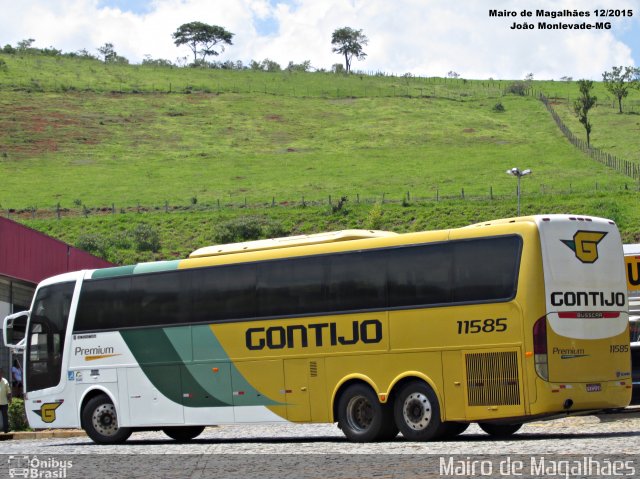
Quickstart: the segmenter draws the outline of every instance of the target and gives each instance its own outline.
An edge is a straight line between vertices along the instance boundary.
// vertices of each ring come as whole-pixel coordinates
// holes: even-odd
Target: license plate
[[[587,384],[586,389],[587,392],[599,392],[602,390],[601,385],[602,384]]]

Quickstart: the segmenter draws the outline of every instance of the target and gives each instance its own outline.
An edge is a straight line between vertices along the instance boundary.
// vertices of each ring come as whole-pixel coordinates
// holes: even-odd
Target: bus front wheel
[[[200,435],[203,431],[205,427],[203,426],[178,426],[174,427],[168,427],[162,429],[165,434],[171,438],[179,442],[186,442],[191,440]]]
[[[95,442],[101,444],[115,444],[125,442],[131,434],[131,429],[119,427],[115,407],[111,400],[105,395],[99,395],[89,400],[85,406],[82,413],[83,427],[89,437]]]
[[[443,431],[443,424],[440,418],[440,407],[436,396],[434,392],[426,383],[419,381],[412,381],[404,386],[399,392],[394,403],[394,415],[397,427],[406,439],[414,441],[426,441],[440,437]]]
[[[522,424],[502,424],[482,423],[478,423],[479,427],[485,432],[490,435],[495,437],[502,438],[510,437],[522,427]]]
[[[339,426],[350,441],[357,442],[366,442],[390,440],[397,435],[398,430],[394,423],[389,405],[381,403],[373,390],[365,384],[355,384],[350,386],[341,394],[338,404],[338,418]]]

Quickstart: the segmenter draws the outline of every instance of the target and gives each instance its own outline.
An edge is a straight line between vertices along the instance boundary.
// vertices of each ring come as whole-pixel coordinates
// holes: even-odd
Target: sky
[[[277,0],[0,0],[0,47],[33,37],[35,48],[53,47],[69,53],[84,49],[97,55],[97,48],[108,42],[113,44],[117,53],[138,64],[147,56],[178,62],[193,59],[188,46],[176,47],[171,35],[181,24],[196,21],[222,26],[234,34],[233,41],[215,60],[240,60],[246,65],[252,60],[272,59],[285,67],[289,62],[300,63],[309,60],[314,68],[330,69],[333,64],[342,62],[343,58],[332,52],[331,35],[335,29],[347,26],[363,31],[368,39],[365,60],[352,62],[354,70],[423,76],[445,76],[452,71],[467,79],[522,79],[532,72],[535,79],[585,78],[600,80],[603,72],[615,65],[640,66],[640,0]],[[541,22],[594,25],[600,21],[610,22],[611,29],[572,30],[540,30],[537,24]],[[537,17],[537,10],[553,13],[569,11],[588,12],[589,17]],[[595,16],[596,9],[615,9],[620,16],[601,18]],[[515,12],[515,17],[490,16],[490,10]],[[527,24],[536,28],[513,28]],[[521,16],[530,11],[532,16]]]

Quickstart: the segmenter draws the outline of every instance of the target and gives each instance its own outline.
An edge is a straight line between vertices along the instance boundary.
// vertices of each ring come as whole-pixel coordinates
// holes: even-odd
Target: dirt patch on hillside
[[[4,145],[3,150],[6,158],[17,159],[26,156],[33,156],[65,150],[65,145],[80,143],[94,145],[99,143],[102,137],[100,129],[96,128],[94,114],[84,115],[75,112],[76,108],[67,104],[58,104],[54,101],[49,103],[48,98],[36,98],[37,104],[24,106],[17,103],[23,99],[17,98],[13,102],[9,102],[3,105],[3,114],[0,118],[0,144]]]

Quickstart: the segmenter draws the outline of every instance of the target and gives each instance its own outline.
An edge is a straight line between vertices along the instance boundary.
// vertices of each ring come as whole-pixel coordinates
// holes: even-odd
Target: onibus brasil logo
[[[597,244],[608,234],[605,232],[589,231],[579,230],[574,235],[572,240],[560,240],[574,252],[576,257],[583,263],[594,263],[598,258]]]
[[[52,457],[42,458],[37,456],[23,455],[12,455],[8,456],[9,478],[48,478],[63,479],[68,477],[68,470],[72,468],[73,464],[71,460],[60,459],[59,457]]]

